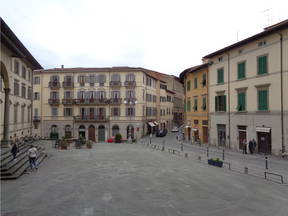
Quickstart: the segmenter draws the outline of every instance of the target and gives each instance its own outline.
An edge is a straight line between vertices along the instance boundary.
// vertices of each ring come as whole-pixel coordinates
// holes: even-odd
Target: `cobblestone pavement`
[[[1,215],[6,216],[68,216],[92,216],[97,215],[122,216],[138,215],[136,216],[187,215],[211,215],[215,216],[232,215],[264,216],[272,215],[287,216],[288,208],[288,187],[284,184],[279,184],[249,175],[245,175],[224,169],[209,166],[205,163],[155,150],[139,144],[94,144],[93,149],[81,149],[53,150],[51,141],[42,141],[42,145],[46,146],[48,157],[40,166],[37,172],[24,175],[18,181],[1,181]]]

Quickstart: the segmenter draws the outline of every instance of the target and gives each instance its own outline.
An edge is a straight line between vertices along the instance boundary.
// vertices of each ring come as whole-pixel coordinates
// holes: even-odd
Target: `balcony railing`
[[[73,100],[75,101],[75,104],[84,105],[102,105],[109,104],[109,100],[105,98],[101,99],[97,99],[92,98],[88,99],[77,99]]]
[[[59,105],[60,104],[60,100],[58,99],[50,99],[52,98],[48,99],[48,103],[51,105]]]
[[[39,116],[33,116],[33,122],[40,122],[41,121],[41,117]]]
[[[110,98],[110,104],[121,104],[122,100],[122,98]]]
[[[110,87],[116,87],[114,88],[119,87],[117,88],[121,87],[121,81],[110,81]]]
[[[101,115],[81,115],[79,116],[75,116],[75,121],[79,121],[77,122],[81,121],[81,122],[85,121],[89,121],[104,122],[109,121],[109,116]]]
[[[129,105],[133,105],[137,104],[137,99],[135,98],[124,98],[124,102],[123,100],[124,104]]]
[[[74,104],[74,99],[70,98],[71,99],[62,99],[62,104],[66,105],[70,105]]]
[[[66,81],[62,82],[63,89],[64,88],[73,88],[74,87],[74,83],[72,82],[64,82]]]
[[[52,88],[60,88],[60,82],[56,81],[51,81],[53,82],[49,82],[49,87]]]
[[[124,87],[132,87],[132,88],[136,87],[136,81],[125,81],[124,85],[126,86]]]

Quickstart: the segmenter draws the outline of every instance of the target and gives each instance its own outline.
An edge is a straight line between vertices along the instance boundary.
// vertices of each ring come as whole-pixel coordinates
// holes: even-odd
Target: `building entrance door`
[[[98,127],[98,141],[100,142],[104,142],[105,140],[105,126],[101,125]]]
[[[271,154],[271,148],[272,150],[271,141],[271,131],[270,133],[264,132],[257,132],[257,138],[258,148],[258,152],[261,152],[267,154]]]
[[[188,127],[188,140],[191,140],[191,127]]]
[[[204,127],[203,125],[203,143],[208,143],[208,127]]]
[[[95,143],[95,127],[92,125],[90,125],[88,131],[88,139],[94,141]]]
[[[217,131],[218,145],[221,146],[226,146],[226,126],[227,125],[217,124]]]
[[[243,146],[244,140],[245,140],[247,144],[247,137],[246,126],[238,126],[238,134],[239,140],[238,138],[239,142],[239,149],[243,150]]]

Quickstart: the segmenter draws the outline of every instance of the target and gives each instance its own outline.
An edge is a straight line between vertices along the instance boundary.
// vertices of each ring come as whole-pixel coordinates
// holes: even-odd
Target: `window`
[[[77,94],[77,98],[80,99],[85,99],[85,91],[79,91]]]
[[[126,116],[135,116],[135,108],[131,107],[127,107],[129,108],[126,108]]]
[[[14,105],[14,124],[16,124],[18,119],[18,105]]]
[[[126,81],[135,81],[135,75],[133,74],[127,74],[126,77]]]
[[[21,123],[24,124],[25,116],[25,106],[21,106]]]
[[[34,92],[34,96],[33,99],[35,100],[39,100],[40,98],[40,93],[38,92]]]
[[[25,80],[26,78],[26,69],[23,65],[22,67],[22,76]]]
[[[129,98],[135,98],[135,91],[133,90],[127,90],[126,93],[126,97]]]
[[[118,125],[113,125],[112,128],[112,136],[116,136],[116,134],[118,134],[120,130]]]
[[[64,94],[64,99],[72,99],[73,97],[73,92],[71,91],[65,91]]]
[[[53,99],[59,99],[59,93],[54,91],[52,92],[50,92],[50,98]]]
[[[187,81],[187,91],[190,91],[191,87],[191,81]]]
[[[26,88],[25,84],[22,83],[21,96],[22,98],[26,98]]]
[[[20,66],[18,61],[16,59],[14,62],[14,73],[18,74],[19,76],[19,66]]]
[[[220,84],[224,83],[224,69],[223,68],[219,68],[217,71],[217,83]]]
[[[80,84],[80,86],[85,86],[85,75],[81,75],[79,76],[78,77],[78,81]]]
[[[193,106],[194,111],[197,111],[198,109],[198,99],[196,98],[194,98],[194,108]]]
[[[28,70],[28,81],[31,82],[32,76],[32,72],[29,68]]]
[[[223,61],[223,56],[219,57],[218,56],[218,61],[221,62]]]
[[[20,91],[19,87],[20,89],[19,85],[19,81],[18,80],[14,80],[14,94],[15,96],[19,96],[20,92],[18,91]]]
[[[206,81],[207,79],[206,74],[205,72],[202,76],[202,85],[203,87],[206,86]]]
[[[207,104],[206,101],[206,96],[203,96],[202,99],[202,110],[205,111],[206,109]]]
[[[71,108],[64,108],[64,116],[73,116],[73,109]]]
[[[56,117],[58,114],[58,108],[52,107],[51,112],[52,117]]]
[[[267,69],[267,55],[262,55],[264,56],[259,56],[257,62],[258,69],[257,72],[258,70],[258,75],[267,74],[268,70]]]
[[[194,120],[194,124],[199,124],[199,120]]]
[[[238,79],[244,79],[246,76],[246,70],[245,72],[246,68],[246,62],[242,62],[238,63],[237,67]]]
[[[27,118],[28,122],[31,122],[31,108],[29,105],[27,108]]]
[[[59,76],[57,75],[54,75],[50,76],[50,81],[55,83],[58,82],[59,82]]]
[[[160,89],[162,89],[166,90],[167,88],[167,86],[163,84],[160,84]]]
[[[105,99],[106,97],[106,92],[104,91],[98,91],[99,97],[97,98],[101,99]]]
[[[189,99],[187,102],[187,112],[190,112],[191,110],[191,101]]]
[[[172,102],[172,100],[171,96],[167,96],[167,100],[168,102]]]
[[[112,107],[111,110],[111,115],[114,116],[120,116],[120,107]]]
[[[40,84],[40,77],[36,76],[38,77],[34,77],[34,84]]]
[[[100,86],[104,86],[104,84],[106,81],[106,75],[101,74],[101,75],[98,76],[98,81]]]
[[[117,82],[120,81],[120,75],[118,74],[113,74],[111,78],[111,81]]]
[[[153,102],[156,102],[156,97],[157,96],[153,95]]]
[[[195,77],[194,80],[194,89],[196,89],[198,84],[197,81],[197,77]]]
[[[246,109],[246,93],[244,92],[238,92],[238,102],[237,111],[245,111]]]
[[[226,112],[226,95],[218,95],[220,96],[215,96],[215,111],[217,112],[221,111]]]
[[[72,136],[72,129],[70,125],[66,125],[65,128],[65,137],[67,138],[71,138]]]
[[[34,108],[34,116],[37,117],[38,117],[38,108]]]
[[[260,89],[262,90],[258,90],[258,110],[261,111],[267,111],[268,109],[268,90],[266,89]]]
[[[114,98],[120,98],[120,91],[112,91],[111,93],[111,97]]]

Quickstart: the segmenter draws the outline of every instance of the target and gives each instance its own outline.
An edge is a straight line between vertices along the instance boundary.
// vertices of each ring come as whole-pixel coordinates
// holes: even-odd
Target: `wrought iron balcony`
[[[41,121],[41,117],[39,116],[33,116],[33,122],[40,122]]]
[[[109,116],[101,115],[81,115],[79,116],[75,116],[75,121],[79,122],[83,122],[87,121],[92,122],[90,121],[97,122],[105,122],[109,121]]]
[[[74,104],[74,99],[70,98],[68,99],[62,99],[62,104],[66,105],[70,105]]]
[[[121,104],[122,100],[122,98],[110,98],[110,104]]]
[[[110,87],[118,88],[121,87],[121,81],[110,81]]]
[[[75,104],[84,105],[104,105],[109,104],[109,100],[105,98],[101,99],[89,98],[91,99],[77,99],[73,100],[75,101]]]
[[[60,82],[56,81],[51,81],[53,82],[49,82],[49,87],[52,88],[60,88]]]
[[[74,83],[72,82],[64,82],[66,81],[62,82],[63,89],[64,88],[73,88],[74,87]]]
[[[123,100],[124,104],[129,105],[133,105],[137,104],[137,98],[124,98],[124,102]]]
[[[125,84],[125,87],[135,88],[136,86],[136,81],[125,81],[124,86]]]
[[[48,103],[51,105],[59,105],[60,104],[60,100],[58,99],[50,99],[52,98],[48,99]]]

